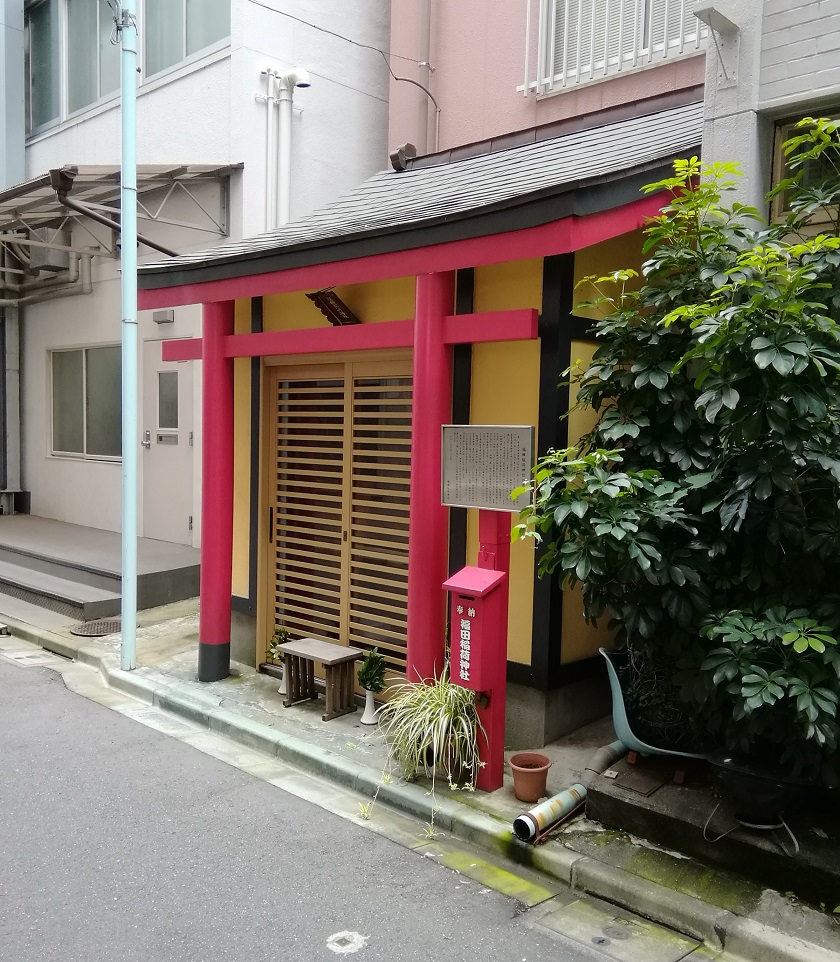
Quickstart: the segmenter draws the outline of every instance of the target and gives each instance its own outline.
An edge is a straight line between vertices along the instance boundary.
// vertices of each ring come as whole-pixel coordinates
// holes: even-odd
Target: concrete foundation
[[[505,740],[506,747],[515,750],[539,748],[608,714],[610,710],[610,692],[605,676],[599,674],[591,678],[582,679],[548,691],[541,691],[509,683],[507,689],[506,733]]]
[[[233,661],[255,668],[257,663],[255,647],[256,627],[256,620],[255,616],[233,609],[231,617],[231,657]]]

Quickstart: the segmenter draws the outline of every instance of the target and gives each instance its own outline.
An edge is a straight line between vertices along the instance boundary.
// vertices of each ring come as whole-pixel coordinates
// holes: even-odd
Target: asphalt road
[[[0,962],[170,962],[334,962],[338,958],[399,962],[587,962],[605,958],[522,923],[518,904],[328,812],[66,690],[58,674],[43,668],[22,668],[0,661]],[[356,954],[335,954],[326,941],[340,931],[368,937]]]

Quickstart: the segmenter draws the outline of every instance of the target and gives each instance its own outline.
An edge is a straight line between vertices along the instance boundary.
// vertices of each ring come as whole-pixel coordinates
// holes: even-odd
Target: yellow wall
[[[537,424],[539,387],[539,340],[479,344],[473,345],[470,419],[472,423]],[[542,261],[537,259],[475,269],[474,308],[476,312],[541,306]],[[534,545],[530,539],[513,545],[511,551],[510,596],[508,631],[508,659],[528,665],[531,661],[534,560]],[[476,564],[478,548],[477,511],[468,511],[467,543],[467,564]],[[511,524],[518,520],[512,513]]]
[[[242,597],[249,597],[249,540],[250,516],[250,358],[236,358],[234,362],[234,531],[232,565],[232,594]],[[235,333],[247,333],[251,330],[250,299],[236,301],[235,318]]]
[[[588,282],[581,283],[582,279],[589,276],[601,277],[620,269],[632,269],[641,274],[642,256],[642,247],[645,235],[641,229],[603,242],[594,246],[577,251],[575,255],[575,280],[574,313],[580,316],[598,319],[611,312],[608,304],[599,309],[577,307],[581,303],[593,300],[602,295],[615,296],[620,290],[613,285],[607,284],[602,287],[600,293]],[[638,286],[639,280],[635,279],[628,284],[628,290]]]
[[[568,446],[574,446],[582,436],[592,430],[598,420],[599,414],[591,407],[575,408],[577,394],[582,376],[591,365],[592,357],[598,345],[592,342],[573,340],[571,344],[571,356],[570,389],[569,393],[571,408],[568,417]]]
[[[348,307],[365,323],[409,319],[414,317],[415,282],[413,277],[404,277],[365,284],[336,287],[335,292]],[[311,328],[328,326],[328,321],[311,300],[306,297],[304,291],[265,296],[263,303],[263,322],[265,331]]]
[[[541,258],[479,267],[474,268],[474,308],[475,312],[527,308],[541,309],[543,263]]]
[[[562,638],[561,663],[566,664],[596,655],[600,647],[612,648],[612,633],[607,628],[608,616],[604,615],[594,627],[585,621],[583,611],[583,598],[581,586],[577,585],[573,588],[565,589],[563,593],[562,624]]]

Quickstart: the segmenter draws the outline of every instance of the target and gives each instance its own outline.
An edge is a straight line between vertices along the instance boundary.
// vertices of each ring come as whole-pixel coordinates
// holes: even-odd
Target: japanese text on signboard
[[[511,491],[529,481],[533,464],[534,430],[532,426],[501,425],[444,425],[442,439],[442,504],[452,506],[481,508],[503,511],[516,511],[530,503],[530,493],[526,492],[514,501],[510,497]]]

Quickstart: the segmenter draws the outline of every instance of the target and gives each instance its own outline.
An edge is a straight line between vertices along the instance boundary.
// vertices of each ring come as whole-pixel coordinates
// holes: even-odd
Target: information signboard
[[[468,507],[510,512],[520,510],[531,502],[530,490],[514,501],[510,497],[511,491],[530,480],[534,459],[534,427],[529,425],[444,425],[442,429],[442,504],[454,507]]]

